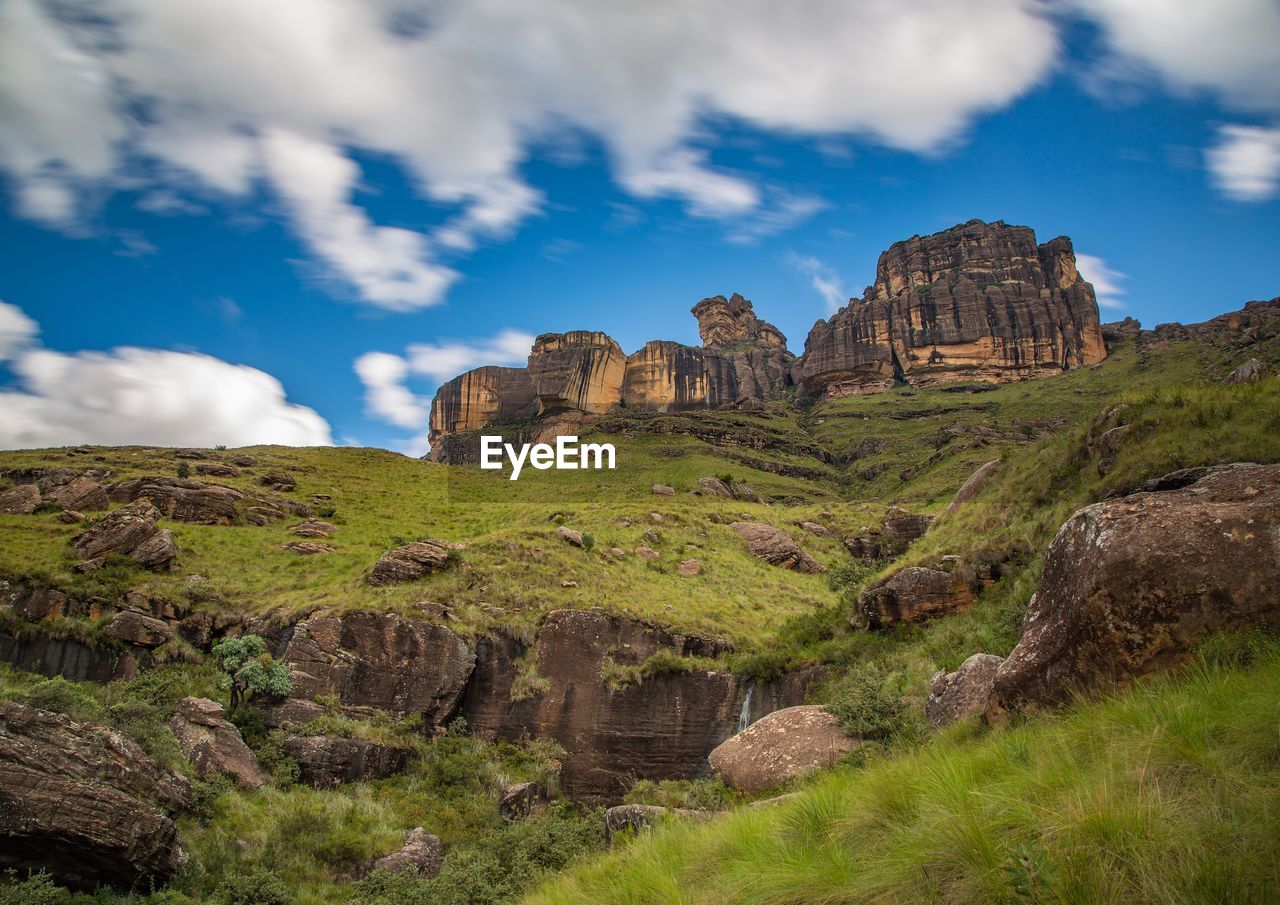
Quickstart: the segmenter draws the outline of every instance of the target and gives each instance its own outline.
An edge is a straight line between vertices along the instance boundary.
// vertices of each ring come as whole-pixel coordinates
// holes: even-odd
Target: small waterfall
[[[754,683],[748,684],[748,687],[741,708],[736,731],[740,733],[750,726],[750,706],[754,689]]]

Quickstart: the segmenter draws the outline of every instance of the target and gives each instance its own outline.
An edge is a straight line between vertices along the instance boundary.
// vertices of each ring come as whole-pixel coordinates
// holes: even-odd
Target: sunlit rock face
[[[875,284],[827,321],[818,321],[806,341],[805,352],[793,372],[800,394],[817,399],[881,391],[900,381],[920,387],[958,380],[1000,382],[1037,377],[1096,363],[1106,357],[1093,287],[1079,275],[1070,239],[1061,236],[1039,246],[1030,228],[975,220],[928,237],[917,236],[895,244],[880,256]]]
[[[528,372],[536,399],[538,414],[569,409],[575,409],[594,414],[604,413],[619,405],[622,399],[622,387],[627,358],[616,341],[606,334],[596,331],[573,331],[562,334],[544,334],[536,338],[528,360]]]
[[[461,432],[480,429],[491,422],[506,418],[528,417],[533,413],[535,405],[533,387],[527,370],[520,368],[486,366],[463,373],[442,385],[438,390],[432,405],[429,426],[429,439],[433,447],[439,438]]]
[[[703,350],[671,341],[651,341],[627,358],[621,397],[626,408],[644,411],[678,411],[708,407],[710,403],[708,394],[709,380]]]
[[[710,405],[723,405],[745,400],[763,401],[782,397],[791,383],[791,366],[795,359],[787,349],[785,336],[774,326],[756,317],[750,301],[735,293],[728,299],[721,295],[704,299],[690,310],[698,320],[708,378],[708,397]]]

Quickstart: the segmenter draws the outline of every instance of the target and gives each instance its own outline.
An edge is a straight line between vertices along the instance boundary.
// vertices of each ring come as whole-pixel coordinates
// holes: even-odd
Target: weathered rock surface
[[[978,653],[969,657],[952,674],[940,670],[932,679],[925,709],[926,718],[933,728],[941,728],[965,717],[985,712],[996,674],[1004,659],[990,654]]]
[[[50,502],[62,509],[84,512],[107,510],[110,501],[106,491],[99,482],[85,475],[77,475],[64,483],[40,488],[45,501]]]
[[[965,482],[956,493],[946,509],[947,513],[953,513],[980,493],[991,476],[997,469],[1000,463],[999,458],[981,465]]]
[[[673,496],[676,494],[675,489],[667,485],[657,484],[652,484],[652,492],[654,495]]]
[[[1070,241],[1063,236],[1039,246],[1030,228],[974,220],[939,233],[896,243],[880,256],[875,283],[863,296],[812,329],[794,373],[800,395],[820,399],[882,391],[901,381],[918,387],[956,380],[998,382],[1046,375],[1099,362],[1106,355],[1093,288],[1078,274]]]
[[[413,752],[410,748],[391,746],[365,739],[352,739],[329,736],[308,736],[286,735],[282,744],[284,752],[298,763],[301,780],[317,788],[328,788],[345,783],[382,779],[403,771],[408,764]]]
[[[584,546],[584,541],[582,533],[566,526],[559,526],[557,530],[557,535],[560,539],[573,546],[580,548]]]
[[[704,364],[707,374],[707,397],[709,405],[716,406],[748,400],[757,401],[780,398],[790,383],[790,371],[795,358],[787,349],[785,336],[774,326],[756,317],[751,302],[735,292],[729,300],[719,296],[703,299],[690,310],[697,319],[704,348]]]
[[[775,566],[807,573],[817,573],[825,571],[825,567],[816,561],[794,542],[787,533],[771,525],[749,522],[734,522],[729,526],[745,540],[749,553]]]
[[[145,613],[134,610],[126,609],[115,614],[103,627],[104,633],[128,644],[144,648],[152,648],[157,647],[173,638],[175,631],[167,622]]]
[[[652,805],[628,804],[616,806],[606,809],[604,821],[606,845],[612,848],[616,836],[625,832],[636,833],[652,829],[659,826],[669,818],[692,820],[701,822],[710,819],[712,814],[706,811],[678,808],[669,808]]]
[[[1255,358],[1250,358],[1229,374],[1224,382],[1231,385],[1251,383],[1264,378],[1268,375],[1269,371],[1264,363]]]
[[[261,485],[273,490],[281,492],[290,492],[296,489],[296,480],[292,475],[285,473],[275,473],[262,476],[259,481]]]
[[[244,742],[237,728],[227,720],[223,705],[209,699],[189,697],[183,699],[176,714],[171,718],[169,725],[184,754],[195,768],[198,776],[204,777],[214,773],[229,776],[242,788],[257,789],[269,780],[268,774],[260,768],[253,753]]]
[[[881,526],[881,555],[890,556],[899,556],[917,539],[925,535],[933,521],[933,516],[912,514],[902,509],[894,508],[888,512]]]
[[[322,695],[335,695],[348,714],[367,717],[375,708],[395,714],[421,714],[427,727],[443,725],[455,713],[475,661],[475,650],[447,628],[390,613],[354,612],[336,616],[315,616],[296,623],[277,655],[291,670],[292,698],[312,700]]]
[[[1131,316],[1126,316],[1122,321],[1101,324],[1101,332],[1108,350],[1117,343],[1133,338],[1139,335],[1141,331],[1141,322]]]
[[[435,877],[440,871],[444,858],[444,849],[441,840],[436,836],[427,832],[424,828],[418,827],[408,833],[404,844],[399,851],[376,860],[371,867],[375,870],[383,870],[393,873],[412,871],[424,879]]]
[[[283,550],[301,555],[321,555],[335,552],[336,548],[329,544],[312,541],[297,541],[282,545]]]
[[[969,584],[952,572],[922,567],[908,567],[896,573],[881,585],[863,592],[859,598],[859,608],[862,618],[871,629],[881,629],[900,623],[917,623],[932,617],[967,605],[973,601],[973,591]]]
[[[448,568],[450,548],[444,541],[426,540],[403,545],[388,552],[379,559],[365,579],[370,586],[383,586],[414,581]]]
[[[466,372],[441,385],[433,400],[429,425],[429,442],[434,448],[441,437],[468,431],[478,430],[495,421],[530,417],[535,411],[535,400],[532,382],[527,369],[487,366]]]
[[[0,868],[49,871],[59,884],[92,891],[99,883],[129,889],[165,884],[187,860],[180,847],[176,825],[168,814],[184,807],[191,791],[187,781],[149,760],[134,742],[102,725],[75,722],[67,717],[10,702],[0,704],[0,838]]]
[[[540,793],[540,788],[537,782],[522,782],[509,785],[503,788],[498,798],[498,809],[503,819],[509,822],[514,822],[528,817]]]
[[[25,515],[33,513],[41,505],[42,499],[40,491],[35,484],[20,484],[0,491],[0,513]]]
[[[647,411],[681,411],[707,407],[709,403],[708,373],[702,350],[670,341],[651,341],[626,359],[621,397],[628,410]]]
[[[133,479],[109,485],[108,492],[114,502],[130,502],[146,498],[165,516],[173,520],[198,524],[229,525],[242,521],[236,505],[246,499],[246,495],[235,488],[184,479],[159,476]]]
[[[88,561],[95,561],[109,554],[115,553],[128,556],[147,568],[157,571],[168,569],[177,551],[172,531],[158,528],[157,523],[161,515],[160,511],[147,500],[138,500],[108,514],[72,539],[72,544],[77,553]]]
[[[1078,689],[1094,689],[1169,666],[1186,657],[1210,631],[1280,623],[1280,466],[1242,464],[1218,467],[1190,485],[1164,492],[1142,493],[1094,504],[1077,512],[1060,528],[1046,555],[1043,577],[1026,613],[1019,642],[997,673],[989,713],[1063,701]]]
[[[332,536],[336,531],[336,526],[328,522],[312,519],[308,520],[290,529],[291,533],[301,537],[312,538],[326,538]]]
[[[833,764],[843,754],[859,746],[859,741],[848,736],[836,718],[819,705],[804,705],[785,708],[769,714],[717,747],[707,758],[712,767],[730,787],[746,793],[759,793]]]
[[[195,473],[203,476],[224,477],[234,477],[240,474],[240,470],[232,465],[213,462],[201,462],[194,465],[192,469]]]
[[[536,339],[528,359],[528,375],[531,380],[539,414],[566,409],[572,409],[597,414],[609,411],[621,402],[623,381],[627,357],[613,339],[598,331],[573,331],[563,334],[543,334]]]

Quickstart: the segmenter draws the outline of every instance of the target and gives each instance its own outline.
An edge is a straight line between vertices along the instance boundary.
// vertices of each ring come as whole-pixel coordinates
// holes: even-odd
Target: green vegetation
[[[230,691],[230,705],[232,712],[256,695],[265,694],[282,697],[287,696],[291,690],[288,666],[273,661],[262,638],[251,634],[222,640],[214,645],[211,652],[216,663],[224,675],[223,686]]]

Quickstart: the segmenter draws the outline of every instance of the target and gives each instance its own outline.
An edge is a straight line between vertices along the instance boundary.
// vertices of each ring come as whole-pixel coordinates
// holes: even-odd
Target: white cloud
[[[1104,260],[1095,256],[1076,252],[1077,269],[1082,276],[1093,285],[1098,303],[1101,307],[1113,309],[1122,309],[1126,306],[1123,297],[1127,291],[1120,284],[1127,278],[1126,274],[1110,269]]]
[[[322,264],[367,303],[393,310],[410,310],[438,301],[456,276],[440,262],[438,251],[467,252],[483,237],[503,237],[540,207],[542,196],[519,172],[531,146],[578,132],[603,142],[619,185],[639,198],[677,198],[696,216],[738,219],[770,206],[770,192],[748,175],[717,166],[712,120],[728,117],[759,129],[806,136],[856,135],[900,149],[932,152],[954,139],[982,112],[1004,107],[1047,74],[1058,52],[1057,29],[1042,5],[1024,0],[900,0],[894,3],[811,0],[802,12],[773,0],[656,0],[640,5],[577,0],[436,2],[408,0],[185,0],[181,4],[152,0],[8,0],[0,10],[0,161],[29,217],[60,224],[82,212],[84,198],[120,187],[244,196],[263,179],[284,199],[293,227]],[[358,175],[353,150],[388,155],[402,163],[421,198],[449,206],[444,222],[410,230],[378,226],[352,198]]]
[[[408,347],[409,365],[413,373],[429,376],[441,383],[467,370],[484,365],[523,366],[526,362],[535,338],[531,334],[506,328],[493,338],[471,342],[457,342],[438,344],[413,344]]]
[[[419,428],[426,424],[429,412],[429,402],[411,392],[404,382],[409,374],[409,363],[403,358],[393,354],[373,351],[366,353],[355,361],[355,370],[365,388],[365,398],[368,411],[398,427]]]
[[[0,355],[8,356],[18,382],[15,387],[0,390],[0,449],[32,448],[90,443],[108,445],[139,444],[151,445],[236,446],[269,443],[304,446],[332,444],[329,424],[312,409],[288,402],[279,380],[250,366],[236,365],[203,354],[125,347],[106,352],[83,351],[65,355],[36,345],[37,327],[20,309],[0,302]]]
[[[838,275],[833,268],[813,256],[803,256],[790,251],[785,258],[787,263],[808,278],[813,289],[824,299],[829,313],[834,313],[849,302],[850,294],[846,292]]]
[[[1280,189],[1280,129],[1255,126],[1230,125],[1219,128],[1217,145],[1206,151],[1206,163],[1215,186],[1229,197],[1239,201],[1258,202],[1272,199]]]

